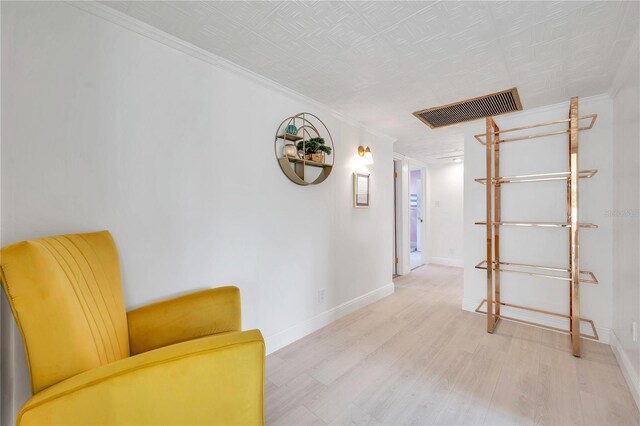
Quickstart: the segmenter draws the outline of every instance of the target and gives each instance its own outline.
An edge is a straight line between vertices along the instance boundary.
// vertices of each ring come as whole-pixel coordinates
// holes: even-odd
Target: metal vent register
[[[516,87],[511,89],[502,91],[454,103],[422,110],[412,114],[432,129],[470,121],[478,119],[522,110],[522,106],[517,89]]]

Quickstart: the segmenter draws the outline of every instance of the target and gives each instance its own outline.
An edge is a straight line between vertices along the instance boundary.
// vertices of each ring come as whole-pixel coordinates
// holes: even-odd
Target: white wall
[[[600,285],[580,284],[581,315],[595,321],[603,341],[608,341],[609,332],[613,325],[612,298],[612,244],[613,232],[610,211],[612,207],[613,153],[612,102],[608,96],[580,99],[579,114],[598,113],[598,118],[593,129],[579,133],[579,169],[599,169],[593,178],[580,180],[580,221],[598,224],[599,229],[584,229],[580,231],[580,268],[594,272]],[[484,132],[484,122],[469,126],[465,135],[464,206],[464,266],[464,309],[473,310],[486,295],[486,271],[473,268],[475,264],[485,259],[486,239],[485,228],[473,222],[485,219],[485,186],[474,182],[474,178],[485,176],[485,147],[474,139],[472,135]],[[566,181],[508,184],[502,185],[502,219],[506,221],[566,221]],[[503,261],[563,267],[568,266],[568,230],[561,228],[522,228],[501,226],[501,257]],[[522,174],[567,171],[568,167],[567,135],[515,142],[501,145],[500,158],[501,175],[505,176]],[[502,273],[502,301],[568,314],[569,298],[568,284],[562,281]],[[496,122],[503,129],[568,118],[568,102],[496,118]],[[547,316],[527,314],[528,318],[558,325]],[[522,311],[512,313],[524,318]]]
[[[614,174],[613,197],[613,280],[614,328],[615,337],[614,348],[637,403],[640,407],[640,343],[632,339],[631,325],[633,321],[640,323],[640,264],[639,260],[640,244],[640,106],[639,82],[640,78],[638,37],[637,33],[617,76],[613,96],[614,129],[613,134],[613,156]]]
[[[324,324],[353,307],[393,292],[390,274],[393,214],[392,141],[343,119],[317,104],[225,66],[213,66],[215,60],[200,51],[201,60],[65,3],[2,3],[2,156],[1,160],[2,244],[46,235],[110,229],[120,252],[126,306],[130,308],[195,289],[231,284],[241,287],[244,329],[260,328],[266,337],[268,350],[276,349]],[[281,119],[304,110],[323,118],[334,136],[337,159],[332,175],[321,186],[297,187],[283,175],[273,155],[273,135]],[[3,334],[3,371],[13,377],[3,376],[3,424],[8,423],[29,392],[19,334],[12,328]],[[352,173],[358,166],[357,145],[370,145],[375,161],[371,171],[372,208],[352,208]],[[326,301],[318,303],[318,289],[326,288]],[[3,327],[11,318],[4,309]],[[7,365],[15,355],[18,366]]]
[[[427,175],[427,191],[428,195],[427,218],[428,227],[427,248],[430,263],[463,267],[464,241],[463,195],[464,171],[464,163],[447,163],[429,165]]]

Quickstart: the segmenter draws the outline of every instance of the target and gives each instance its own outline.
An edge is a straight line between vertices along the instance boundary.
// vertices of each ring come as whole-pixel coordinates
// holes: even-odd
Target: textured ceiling
[[[588,96],[607,92],[623,56],[639,25],[639,2],[408,2],[392,1],[314,2],[197,1],[157,2],[134,1],[130,2],[104,2],[109,6],[323,103],[353,119],[397,138],[396,150],[419,159],[428,160],[462,150],[463,141],[460,128],[431,130],[411,115],[414,111],[518,86],[524,109],[560,102],[572,96]]]

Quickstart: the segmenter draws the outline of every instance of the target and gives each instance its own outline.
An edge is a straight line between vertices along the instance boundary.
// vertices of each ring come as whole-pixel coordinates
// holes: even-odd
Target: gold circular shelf
[[[335,157],[335,149],[332,137],[326,125],[314,114],[303,112],[287,118],[280,123],[275,136],[274,149],[276,158],[284,174],[293,182],[302,186],[319,184],[328,178],[332,170]],[[331,154],[326,154],[323,162],[317,162],[306,159],[304,155],[288,156],[284,154],[284,148],[288,141],[296,145],[300,141],[304,141],[314,137],[322,137],[331,148]],[[290,125],[296,126],[296,134],[286,133]]]

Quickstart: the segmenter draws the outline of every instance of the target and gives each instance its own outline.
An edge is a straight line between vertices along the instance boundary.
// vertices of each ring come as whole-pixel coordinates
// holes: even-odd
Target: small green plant
[[[304,154],[314,154],[320,152],[322,152],[328,155],[331,154],[332,148],[329,146],[325,145],[325,140],[321,137],[315,137],[305,141],[299,141],[297,144],[297,150],[304,150]]]

